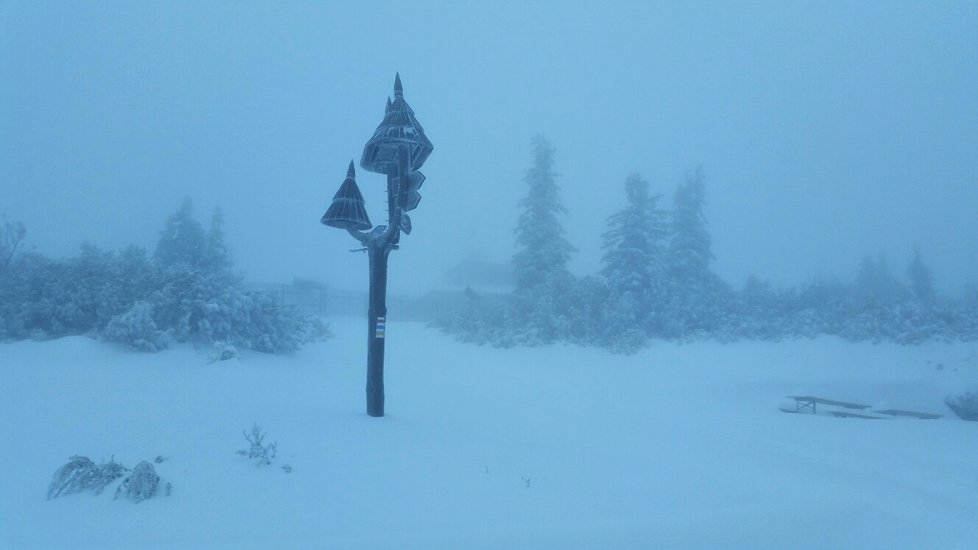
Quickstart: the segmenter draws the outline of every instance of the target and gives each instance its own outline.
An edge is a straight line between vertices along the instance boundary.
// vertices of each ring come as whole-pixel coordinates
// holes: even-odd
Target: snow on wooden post
[[[395,101],[388,100],[384,119],[365,146],[360,164],[363,169],[387,175],[388,224],[373,227],[366,212],[363,198],[356,184],[354,168],[351,160],[347,176],[321,220],[324,225],[345,229],[362,244],[369,261],[369,300],[367,316],[368,336],[366,397],[368,416],[381,417],[385,415],[384,362],[387,311],[386,297],[388,257],[391,251],[397,249],[401,231],[410,235],[412,224],[407,212],[414,209],[420,200],[418,190],[426,179],[418,170],[434,149],[403,96],[402,84],[397,74],[394,87]]]

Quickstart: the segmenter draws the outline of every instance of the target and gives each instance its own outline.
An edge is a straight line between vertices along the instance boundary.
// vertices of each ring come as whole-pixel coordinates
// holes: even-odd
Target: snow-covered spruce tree
[[[875,342],[887,340],[899,340],[898,335],[905,333],[907,329],[904,325],[910,320],[904,307],[910,292],[892,274],[885,256],[881,254],[876,257],[866,256],[861,261],[857,277],[850,289],[847,305],[847,314],[840,332],[841,336],[852,341],[860,341],[869,340]]]
[[[909,283],[909,298],[901,303],[904,317],[908,318],[902,336],[905,341],[917,342],[930,338],[939,338],[947,341],[956,340],[973,340],[978,337],[973,320],[978,319],[978,308],[969,307],[968,300],[954,301],[939,296],[935,290],[933,272],[924,262],[918,247],[914,247],[912,259],[907,266],[906,271]]]
[[[200,333],[210,308],[207,304],[230,287],[235,287],[237,283],[229,269],[208,269],[205,253],[205,230],[193,216],[192,202],[188,196],[176,212],[167,218],[154,253],[154,257],[160,278],[157,291],[152,298],[154,316],[157,326],[167,330],[175,341],[186,341],[192,336]]]
[[[524,328],[529,337],[529,343],[550,343],[569,330],[568,311],[571,305],[563,290],[574,282],[566,266],[574,250],[565,237],[565,231],[557,217],[566,213],[561,203],[553,169],[553,149],[546,137],[538,136],[533,139],[533,157],[532,164],[524,179],[527,185],[527,195],[518,203],[522,209],[515,229],[517,250],[512,259],[516,286],[514,298],[518,312],[524,320]]]
[[[936,296],[934,288],[934,278],[931,270],[923,261],[920,252],[919,247],[914,247],[912,260],[907,267],[907,273],[910,283],[910,288],[916,300],[922,304],[929,304],[933,302]]]
[[[304,343],[324,336],[327,332],[322,324],[290,307],[281,305],[269,294],[246,290],[239,275],[233,271],[233,265],[224,241],[223,218],[219,210],[214,212],[208,232],[194,219],[191,200],[185,199],[179,210],[168,218],[154,254],[154,273],[152,289],[143,297],[138,296],[122,311],[110,320],[102,333],[104,337],[142,351],[155,351],[174,341],[239,346],[265,352],[278,353],[294,351]]]
[[[811,338],[824,334],[829,335],[840,335],[846,315],[847,288],[845,284],[832,278],[816,277],[802,284],[798,292],[791,321],[791,332],[800,336]]]
[[[568,274],[567,263],[575,250],[565,238],[565,232],[557,216],[567,214],[560,200],[553,170],[554,150],[545,136],[536,136],[533,141],[533,162],[524,179],[527,186],[527,195],[518,203],[522,210],[518,218],[515,230],[517,251],[512,259],[517,291],[529,292]]]
[[[219,272],[230,272],[232,267],[232,262],[229,250],[225,242],[224,221],[223,213],[219,208],[215,208],[212,214],[210,226],[204,238],[203,246],[204,252],[201,264],[208,270]]]
[[[790,292],[781,292],[773,288],[771,284],[751,274],[738,294],[738,314],[736,331],[738,336],[752,339],[776,341],[790,333],[790,325],[786,311],[796,301]]]
[[[685,181],[678,185],[674,194],[671,216],[671,236],[668,261],[671,276],[689,287],[704,284],[711,276],[709,264],[714,257],[711,251],[711,239],[706,228],[706,222],[703,210],[705,203],[705,186],[702,168],[697,168],[694,172],[686,177]]]
[[[666,230],[665,213],[656,206],[660,196],[650,196],[649,183],[636,173],[628,176],[625,182],[626,207],[608,218],[609,229],[603,235],[602,273],[608,288],[605,325],[607,343],[614,346],[616,342],[629,342],[629,347],[644,340],[658,320],[656,315],[661,313],[661,302],[665,294],[664,283],[665,273],[663,241],[667,234]]]
[[[954,329],[950,325],[955,324],[956,315],[952,308],[938,299],[934,287],[934,278],[931,270],[923,261],[919,248],[915,246],[913,250],[913,256],[906,269],[909,284],[907,288],[906,299],[900,301],[899,307],[900,321],[895,339],[907,343],[917,343],[933,337],[942,337],[946,339],[954,339]]]
[[[733,291],[710,270],[710,262],[714,257],[711,251],[711,239],[706,227],[706,221],[703,211],[705,203],[705,184],[702,169],[698,168],[677,187],[674,195],[670,229],[670,243],[666,258],[669,281],[669,294],[667,311],[662,330],[667,337],[689,338],[698,333],[719,334],[734,306]]]
[[[179,209],[173,214],[167,218],[154,254],[155,258],[161,265],[170,266],[181,264],[194,267],[202,263],[205,253],[205,247],[204,230],[200,224],[193,216],[193,208],[192,201],[189,197],[185,197]]]

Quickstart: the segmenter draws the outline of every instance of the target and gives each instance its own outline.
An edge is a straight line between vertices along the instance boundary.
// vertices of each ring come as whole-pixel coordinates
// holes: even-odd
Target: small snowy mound
[[[949,396],[946,401],[946,404],[961,420],[978,421],[978,390],[973,390],[957,395]]]

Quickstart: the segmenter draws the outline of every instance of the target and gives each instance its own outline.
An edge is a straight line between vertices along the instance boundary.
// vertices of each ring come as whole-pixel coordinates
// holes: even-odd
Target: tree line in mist
[[[702,170],[691,173],[675,189],[670,210],[664,207],[661,196],[651,194],[649,183],[636,174],[628,176],[623,186],[628,205],[610,217],[602,239],[602,268],[599,274],[582,277],[571,275],[567,265],[575,249],[567,240],[560,219],[564,212],[553,170],[554,152],[546,137],[535,138],[531,165],[525,177],[527,190],[516,225],[516,252],[513,258],[515,290],[508,295],[481,295],[468,291],[465,305],[442,317],[436,324],[461,340],[498,346],[531,345],[565,342],[606,347],[617,352],[632,353],[653,338],[686,341],[709,338],[724,341],[743,339],[773,340],[834,334],[851,341],[917,343],[930,339],[953,340],[978,340],[978,291],[956,301],[936,294],[933,274],[916,248],[903,277],[895,275],[884,257],[865,257],[853,282],[814,278],[796,288],[776,288],[752,275],[739,290],[719,278],[711,269],[711,239],[704,220],[705,186]]]
[[[177,342],[214,345],[222,356],[233,354],[234,346],[274,353],[287,353],[297,350],[302,344],[327,335],[321,322],[280,303],[273,295],[247,289],[236,272],[224,241],[223,220],[220,211],[215,211],[207,230],[194,218],[190,199],[186,199],[180,208],[167,219],[151,257],[144,249],[132,246],[120,252],[106,251],[85,243],[77,257],[54,259],[21,249],[27,232],[22,224],[3,221],[0,225],[0,339],[45,339],[73,335],[86,335],[118,343],[138,351],[157,351]]]

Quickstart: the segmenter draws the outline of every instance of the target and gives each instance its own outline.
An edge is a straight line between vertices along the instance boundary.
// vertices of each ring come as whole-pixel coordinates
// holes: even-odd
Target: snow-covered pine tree
[[[689,337],[692,332],[701,331],[716,333],[734,308],[734,292],[711,271],[709,263],[714,257],[711,251],[711,239],[706,227],[706,221],[703,211],[705,203],[705,189],[704,176],[701,168],[696,168],[677,188],[674,195],[670,229],[671,235],[667,261],[669,276],[669,309],[663,330],[670,337]]]
[[[185,197],[179,209],[167,218],[154,254],[159,275],[159,288],[153,297],[155,322],[160,328],[168,331],[177,342],[186,341],[191,335],[199,332],[199,324],[203,316],[199,305],[201,280],[206,276],[202,269],[206,246],[204,229],[194,217],[192,201],[189,197]]]
[[[656,206],[660,195],[650,196],[648,182],[636,173],[628,176],[625,182],[626,207],[608,218],[609,229],[603,235],[602,274],[608,286],[609,296],[607,317],[605,324],[609,340],[618,340],[620,336],[635,331],[644,338],[652,327],[656,312],[664,293],[663,283],[665,274],[663,240],[666,236],[665,213]]]
[[[538,136],[533,139],[533,162],[524,179],[528,186],[527,195],[519,202],[522,209],[515,228],[517,250],[513,258],[516,308],[522,316],[528,343],[548,343],[568,333],[571,322],[569,315],[571,307],[566,291],[575,283],[566,266],[574,249],[565,238],[565,231],[557,216],[566,213],[561,203],[553,169],[553,149],[546,137]]]
[[[678,186],[673,197],[673,207],[671,215],[671,237],[668,260],[671,277],[685,287],[702,286],[712,277],[708,264],[714,257],[711,251],[711,239],[707,230],[703,208],[705,204],[705,186],[702,168],[697,168],[694,172],[686,177],[685,181]]]
[[[777,340],[785,333],[787,323],[781,314],[780,309],[786,305],[787,300],[783,300],[769,282],[762,280],[751,273],[738,295],[740,304],[738,336],[763,340]]]
[[[908,291],[901,282],[897,280],[890,270],[889,263],[885,255],[881,254],[875,257],[865,255],[861,261],[856,280],[853,286],[853,307],[857,309],[885,309],[907,297]]]
[[[229,273],[231,269],[232,263],[230,253],[225,242],[224,221],[223,213],[220,208],[215,208],[212,214],[210,226],[205,236],[203,245],[204,251],[202,259],[204,264],[209,270],[224,273]]]
[[[907,340],[903,335],[907,330],[906,324],[909,320],[905,314],[909,292],[904,285],[893,276],[885,255],[881,254],[874,258],[867,255],[861,261],[857,277],[851,288],[847,302],[847,312],[840,335],[847,339],[854,341],[870,340],[876,342],[890,339]]]
[[[567,275],[567,263],[575,250],[565,238],[565,231],[557,217],[566,213],[559,196],[559,190],[552,167],[554,151],[549,141],[543,136],[536,136],[533,140],[533,162],[524,179],[528,187],[527,194],[518,204],[522,209],[515,229],[517,250],[513,258],[514,272],[517,292],[529,292],[555,279]]]
[[[799,300],[798,307],[801,312],[808,312],[805,316],[810,323],[808,327],[803,327],[799,332],[809,337],[813,337],[819,334],[839,335],[843,333],[845,324],[849,314],[849,299],[850,291],[849,284],[832,276],[820,276],[813,278],[804,284],[799,291]]]
[[[200,263],[205,253],[205,235],[202,227],[193,216],[193,206],[190,197],[185,197],[178,211],[171,215],[166,221],[155,251],[155,258],[163,266],[172,266],[183,263],[194,268]]]
[[[270,294],[246,290],[239,275],[234,273],[231,259],[224,241],[223,218],[219,210],[214,212],[209,231],[205,232],[192,214],[192,203],[186,198],[179,210],[167,219],[155,255],[159,276],[159,287],[150,298],[152,320],[158,330],[166,332],[160,342],[197,340],[224,345],[230,344],[266,352],[280,353],[293,351],[303,344],[325,334],[325,328],[317,321],[301,314],[294,308],[282,305]],[[145,333],[148,325],[136,314],[118,319],[113,326],[114,334],[137,335]],[[137,348],[141,343],[124,341]]]
[[[931,302],[935,299],[934,278],[931,270],[923,261],[920,252],[919,247],[914,247],[912,259],[907,268],[907,273],[910,283],[910,289],[919,303],[926,304]]]

